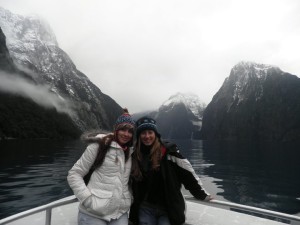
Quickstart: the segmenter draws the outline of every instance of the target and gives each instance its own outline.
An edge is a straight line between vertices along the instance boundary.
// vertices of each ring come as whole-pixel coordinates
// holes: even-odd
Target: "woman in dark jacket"
[[[202,200],[210,200],[211,198],[201,186],[201,182],[199,178],[196,174],[188,160],[180,154],[176,144],[168,143],[161,140],[160,135],[157,130],[156,123],[154,119],[147,117],[142,117],[136,122],[137,132],[137,138],[135,150],[132,156],[132,170],[131,174],[132,180],[132,188],[134,200],[130,210],[130,215],[129,219],[131,223],[138,225],[146,224],[149,225],[182,225],[185,221],[185,203],[184,198],[181,192],[181,188],[182,184],[196,198]]]

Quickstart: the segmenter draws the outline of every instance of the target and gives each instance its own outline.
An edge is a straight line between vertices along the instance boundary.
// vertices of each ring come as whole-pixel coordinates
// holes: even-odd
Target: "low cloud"
[[[55,108],[58,112],[70,114],[68,115],[72,116],[73,112],[72,111],[72,106],[71,102],[54,92],[46,85],[37,85],[30,82],[24,79],[19,77],[15,77],[15,75],[2,72],[0,72],[0,91],[7,93],[21,96],[30,99],[39,105],[46,108]]]

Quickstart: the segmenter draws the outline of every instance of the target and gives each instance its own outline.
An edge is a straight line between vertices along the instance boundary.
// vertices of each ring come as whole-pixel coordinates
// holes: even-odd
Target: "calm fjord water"
[[[189,159],[204,185],[205,189],[213,195],[215,199],[228,201],[288,213],[295,214],[300,212],[300,144],[257,143],[215,142],[188,140],[172,140],[177,143],[183,155]],[[73,194],[66,181],[67,172],[81,155],[86,145],[80,141],[27,140],[0,141],[1,158],[0,163],[0,219],[8,216]]]

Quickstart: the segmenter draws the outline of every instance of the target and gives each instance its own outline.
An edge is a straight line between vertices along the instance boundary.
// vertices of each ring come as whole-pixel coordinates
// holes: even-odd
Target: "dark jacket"
[[[183,157],[179,152],[179,150],[176,145],[172,143],[164,142],[163,145],[166,149],[166,153],[163,157],[161,161],[160,168],[162,175],[163,181],[163,185],[165,196],[165,204],[169,219],[172,225],[182,225],[185,221],[185,201],[183,196],[181,192],[181,185],[183,184],[186,189],[197,199],[204,200],[208,195],[202,187],[201,187],[199,178],[196,174],[188,160]],[[132,188],[134,201],[131,207],[130,212],[129,220],[134,224],[138,224],[138,215],[139,207],[143,200],[144,194],[143,186],[143,182],[132,179]],[[132,160],[134,160],[135,155],[133,153]]]

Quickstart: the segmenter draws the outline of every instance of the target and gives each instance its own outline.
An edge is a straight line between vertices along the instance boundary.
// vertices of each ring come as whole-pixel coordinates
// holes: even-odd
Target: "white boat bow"
[[[300,217],[283,213],[233,203],[215,200],[208,202],[199,201],[191,197],[186,196],[187,209],[186,216],[186,225],[231,225],[235,224],[252,225],[279,225],[285,224],[300,225]],[[79,204],[75,196],[70,196],[45,205],[28,210],[0,220],[0,225],[4,224],[15,225],[77,225],[78,204]]]

